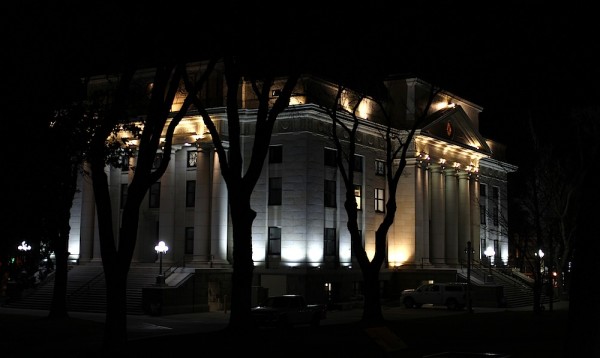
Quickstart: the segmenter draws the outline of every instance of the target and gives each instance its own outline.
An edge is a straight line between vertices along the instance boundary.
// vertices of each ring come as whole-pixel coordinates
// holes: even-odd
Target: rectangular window
[[[269,146],[269,163],[282,163],[282,146],[280,145],[273,145]]]
[[[324,255],[327,256],[331,257],[332,256],[336,256],[336,229],[334,228],[325,228],[324,237]]]
[[[354,194],[356,201],[357,206],[357,210],[362,210],[361,202],[362,192],[362,187],[359,185],[354,184]]]
[[[282,205],[282,177],[274,177],[269,179],[268,205]]]
[[[151,185],[149,192],[149,207],[152,208],[159,208],[160,206],[160,182],[156,182]]]
[[[187,167],[189,168],[196,167],[197,165],[197,158],[198,152],[196,151],[188,151],[187,154]]]
[[[358,155],[355,155],[354,158],[354,171],[359,172],[363,172],[363,157]]]
[[[499,198],[499,188],[497,187],[493,187],[492,190],[493,190],[492,197],[493,199],[497,201]]]
[[[188,180],[186,183],[186,207],[194,207],[195,205],[195,197],[196,181],[194,180]]]
[[[498,226],[499,224],[499,211],[497,207],[494,207],[493,212],[493,224],[494,226]]]
[[[325,166],[329,166],[336,167],[337,165],[336,158],[337,152],[335,149],[325,148],[324,151],[324,162]]]
[[[380,176],[384,176],[385,174],[385,162],[381,160],[376,160],[375,163],[375,174]]]
[[[269,239],[268,240],[268,255],[281,255],[281,228],[279,227],[269,227],[268,230]]]
[[[121,184],[120,195],[120,208],[123,209],[127,200],[127,198],[128,184]]]
[[[480,196],[482,197],[486,197],[487,195],[487,185],[485,184],[480,183]]]
[[[327,207],[336,207],[336,181],[329,180],[325,180],[324,189],[324,205]]]
[[[152,169],[157,169],[159,167],[162,160],[163,154],[161,153],[157,153],[154,159],[154,160],[153,164]]]
[[[485,225],[486,225],[486,207],[484,205],[480,205],[480,224]]]
[[[185,254],[189,255],[193,254],[194,242],[194,227],[186,227],[185,230]]]
[[[385,212],[385,190],[380,188],[376,188],[374,193],[375,199],[375,212]]]

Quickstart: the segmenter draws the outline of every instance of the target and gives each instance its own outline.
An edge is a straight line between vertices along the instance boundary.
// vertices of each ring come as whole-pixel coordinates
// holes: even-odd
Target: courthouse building
[[[263,171],[252,197],[252,207],[257,213],[252,234],[255,285],[268,290],[268,294],[303,293],[316,301],[325,293],[329,299],[344,301],[360,295],[362,277],[358,265],[354,262],[343,203],[345,187],[335,163],[336,150],[330,134],[333,122],[321,106],[334,98],[337,85],[324,79],[306,75],[298,83],[289,107],[277,119]],[[472,244],[475,260],[499,266],[507,265],[509,252],[507,229],[507,175],[517,168],[503,161],[503,146],[485,138],[479,132],[479,115],[483,108],[449,92],[442,91],[437,94],[425,120],[417,130],[408,152],[407,163],[398,185],[396,218],[388,233],[387,256],[381,275],[383,293],[397,291],[398,277],[424,271],[456,271],[466,260],[465,249],[469,240]],[[167,170],[147,194],[141,208],[138,238],[132,265],[155,267],[158,259],[155,247],[160,240],[170,248],[163,258],[165,266],[180,266],[196,270],[196,275],[231,271],[232,229],[228,211],[228,193],[208,131],[198,113],[190,112],[177,127],[171,153],[161,153],[172,157]],[[361,123],[358,129],[354,189],[359,209],[359,226],[367,253],[372,257],[376,230],[383,219],[388,192],[385,176],[385,127],[376,117],[368,100],[359,109]],[[90,178],[82,175],[72,211],[69,253],[81,265],[101,262],[95,206]],[[392,111],[398,135],[405,135],[427,102],[432,86],[419,78],[397,76],[386,81],[394,106]],[[107,166],[115,227],[119,227],[120,209],[135,167],[135,139],[124,131],[120,136],[129,144],[120,167]],[[249,160],[252,147],[256,105],[250,84],[244,83],[240,96],[244,157]],[[225,82],[215,74],[211,82],[214,106],[208,111],[227,144]],[[226,290],[227,282],[209,282],[209,295]],[[106,85],[105,78],[91,80],[91,87]],[[178,98],[171,109],[175,114],[183,98]],[[279,94],[276,86],[271,94],[274,98]]]

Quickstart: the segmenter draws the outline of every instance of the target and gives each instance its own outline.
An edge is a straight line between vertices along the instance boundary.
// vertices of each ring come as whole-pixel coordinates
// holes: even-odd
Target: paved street
[[[290,330],[262,329],[249,333],[256,339],[243,343],[247,349],[259,349],[273,353],[292,349],[286,356],[304,356],[311,353],[313,357],[329,356],[344,352],[346,357],[362,357],[368,352],[368,357],[425,357],[425,353],[440,352],[451,349],[468,349],[472,351],[501,351],[513,353],[510,357],[526,356],[534,347],[539,352],[547,351],[546,357],[560,357],[560,339],[569,302],[554,303],[553,312],[546,311],[542,321],[534,320],[531,307],[514,309],[498,308],[475,308],[472,316],[465,311],[450,311],[444,307],[425,306],[420,309],[407,309],[403,307],[383,307],[383,314],[388,323],[384,326],[370,330],[359,326],[362,309],[330,311],[319,329],[299,327]],[[1,327],[0,354],[3,358],[29,356],[20,354],[26,352],[49,353],[44,356],[90,357],[90,352],[98,352],[101,346],[105,314],[71,312],[69,322],[57,323],[46,320],[48,311],[0,308]],[[235,353],[239,342],[223,336],[222,331],[228,324],[229,314],[222,311],[161,316],[128,315],[128,337],[131,343],[130,350],[139,356],[150,357],[179,356],[187,350],[202,345],[205,352],[221,353],[225,356]]]

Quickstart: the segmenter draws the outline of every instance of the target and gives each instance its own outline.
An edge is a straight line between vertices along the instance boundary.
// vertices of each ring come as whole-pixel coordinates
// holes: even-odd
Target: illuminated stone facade
[[[359,293],[360,270],[353,262],[343,203],[345,189],[337,168],[327,161],[334,146],[330,136],[331,120],[314,98],[334,93],[335,85],[307,75],[299,84],[290,108],[280,115],[275,125],[270,152],[252,198],[252,207],[257,213],[253,229],[253,258],[255,263],[256,285],[268,288],[271,295],[293,291],[302,293],[337,290],[336,297],[341,300]],[[507,176],[515,167],[501,160],[502,146],[487,140],[478,132],[480,107],[446,92],[439,92],[426,120],[416,133],[397,192],[397,215],[388,235],[387,261],[381,280],[386,281],[386,272],[425,268],[455,269],[465,260],[466,241],[472,241],[476,258],[487,259],[482,252],[491,247],[496,254],[491,258],[495,265],[507,264],[508,246],[506,220]],[[220,174],[218,158],[200,117],[193,112],[179,124],[174,139],[174,148],[169,166],[161,180],[147,195],[141,209],[138,239],[133,264],[155,263],[158,258],[154,248],[159,240],[165,241],[170,251],[162,258],[167,265],[185,263],[186,267],[209,268],[230,268],[232,245],[226,185]],[[386,128],[373,120],[363,120],[357,139],[357,162],[362,166],[355,174],[356,193],[360,201],[359,224],[367,252],[373,254],[375,232],[383,218],[388,189],[380,168],[385,155],[381,133]],[[82,177],[72,211],[69,252],[81,263],[100,260],[100,254],[92,189],[88,177]],[[395,103],[401,104],[393,110],[400,125],[409,128],[429,95],[430,85],[416,78],[393,78],[388,83]],[[135,164],[135,140],[131,139],[133,154],[122,168],[107,166],[115,227],[119,227],[120,207]],[[255,114],[249,86],[245,86],[241,112],[244,136],[245,159],[249,160]],[[224,134],[226,116],[225,107],[216,105],[209,113]],[[363,109],[365,118],[376,118],[367,100]]]

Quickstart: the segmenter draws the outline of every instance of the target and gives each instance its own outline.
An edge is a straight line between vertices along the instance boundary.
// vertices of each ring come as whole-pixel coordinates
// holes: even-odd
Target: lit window
[[[374,193],[375,201],[375,211],[378,212],[384,212],[385,210],[385,190],[380,188],[376,188]]]
[[[268,240],[268,255],[281,255],[281,228],[279,227],[269,227],[268,230],[269,239]]]

